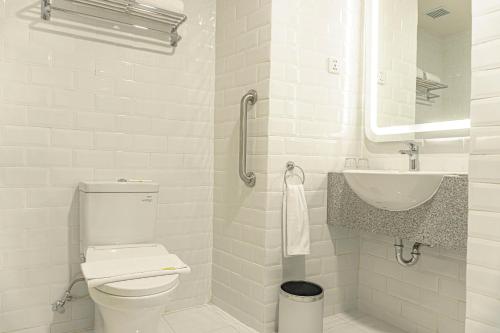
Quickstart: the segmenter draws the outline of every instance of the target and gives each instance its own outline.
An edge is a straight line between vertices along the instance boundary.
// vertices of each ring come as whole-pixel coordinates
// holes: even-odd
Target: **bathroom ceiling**
[[[471,29],[471,0],[418,0],[419,6],[419,26],[428,32],[441,37]],[[450,12],[450,14],[434,19],[425,14],[426,13],[439,7],[443,7]]]

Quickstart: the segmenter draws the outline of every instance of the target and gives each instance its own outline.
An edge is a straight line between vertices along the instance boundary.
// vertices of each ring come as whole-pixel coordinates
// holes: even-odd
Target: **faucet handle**
[[[400,150],[400,153],[404,154],[413,153],[418,153],[419,151],[419,145],[415,142],[409,141],[411,142],[407,142],[408,148],[408,150]]]

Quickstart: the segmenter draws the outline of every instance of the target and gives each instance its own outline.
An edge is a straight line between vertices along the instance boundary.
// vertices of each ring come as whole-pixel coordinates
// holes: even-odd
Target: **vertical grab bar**
[[[246,166],[247,168],[247,124],[248,104],[253,105],[256,103],[258,98],[256,90],[251,90],[243,96],[241,100],[240,109],[240,135],[239,158],[239,175],[242,180],[246,185],[250,187],[254,187],[256,182],[256,176],[254,172],[248,172]]]

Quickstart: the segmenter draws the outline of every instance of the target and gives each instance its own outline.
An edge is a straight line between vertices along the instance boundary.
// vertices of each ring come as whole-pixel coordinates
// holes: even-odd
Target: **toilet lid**
[[[105,284],[95,288],[108,294],[126,297],[135,297],[152,295],[167,291],[177,286],[179,279],[179,274],[159,276],[122,281]],[[129,245],[103,246],[93,246],[88,248],[86,252],[86,261],[88,262],[132,258],[149,257],[157,255],[163,256],[169,253],[161,244],[131,244]]]

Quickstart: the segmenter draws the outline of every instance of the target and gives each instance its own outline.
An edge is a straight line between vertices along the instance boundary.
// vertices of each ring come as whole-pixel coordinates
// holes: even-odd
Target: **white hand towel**
[[[152,6],[157,8],[160,9],[171,11],[179,13],[183,13],[184,11],[184,2],[181,0],[137,0],[137,2],[146,5]]]
[[[285,185],[283,197],[283,211],[282,215],[283,221],[282,229],[283,233],[283,245],[284,257],[299,255],[305,255],[310,254],[310,236],[308,211],[303,184],[297,185]]]
[[[137,258],[121,259],[90,262],[86,262],[81,265],[82,272],[90,288],[109,283],[156,276],[180,274],[186,274],[190,272],[190,268],[175,255],[169,253],[168,255]]]
[[[431,81],[439,83],[441,82],[441,80],[439,76],[435,74],[429,72],[425,72],[425,79]]]

